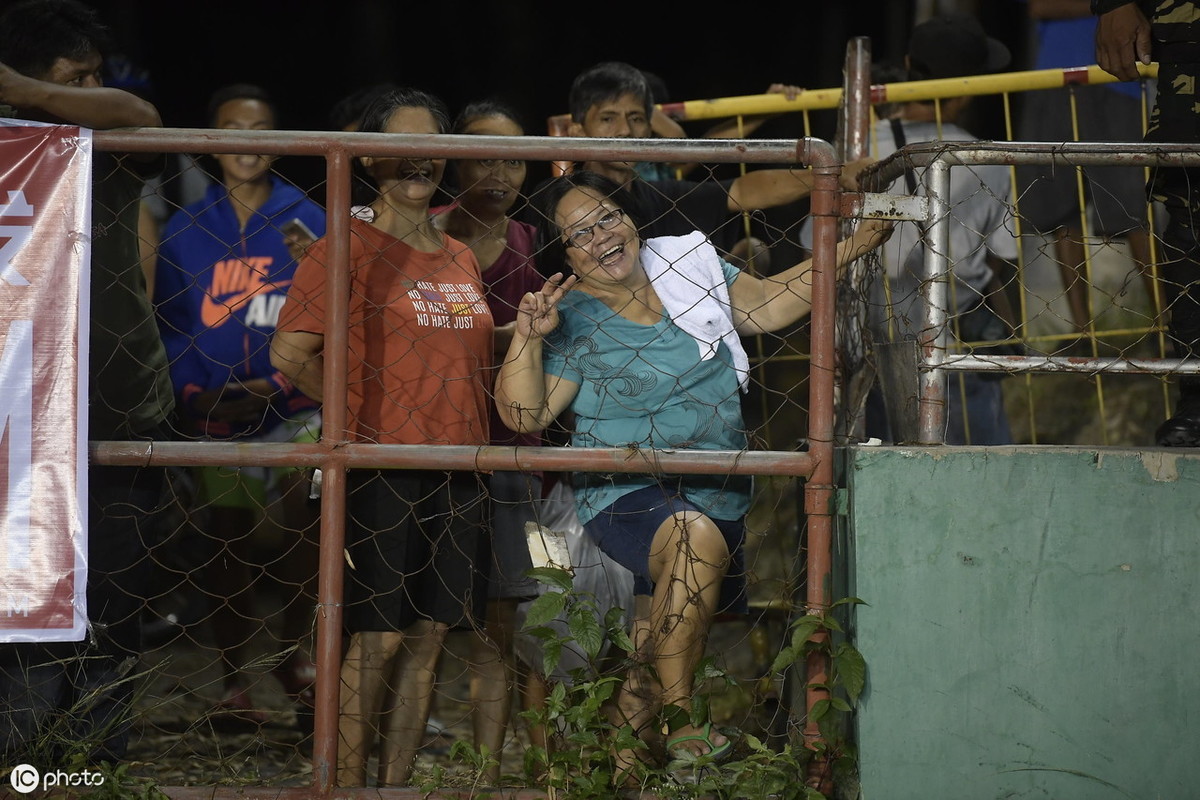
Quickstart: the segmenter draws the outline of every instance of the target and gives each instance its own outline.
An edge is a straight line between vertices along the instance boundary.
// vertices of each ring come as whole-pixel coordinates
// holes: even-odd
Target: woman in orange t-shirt
[[[486,568],[490,554],[484,487],[476,473],[398,470],[353,470],[348,474],[347,565],[345,625],[351,639],[341,673],[338,786],[365,785],[367,761],[378,736],[380,746],[378,786],[405,785],[425,730],[439,657],[449,629],[477,627],[487,599]],[[398,444],[486,445],[489,440],[487,374],[492,362],[493,322],[476,258],[468,247],[434,228],[428,212],[445,168],[444,159],[364,157],[361,164],[378,189],[370,222],[352,218],[347,433],[353,441]],[[326,312],[327,239],[313,244],[299,266],[280,317],[272,347],[272,362],[308,395],[321,400]],[[399,89],[382,94],[365,114],[361,131],[439,135],[449,128],[442,101],[418,90]],[[379,715],[392,696],[399,714]],[[380,731],[375,721],[387,718]]]

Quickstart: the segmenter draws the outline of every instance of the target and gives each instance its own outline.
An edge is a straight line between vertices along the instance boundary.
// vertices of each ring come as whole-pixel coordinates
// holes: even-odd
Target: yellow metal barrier
[[[1083,274],[1105,306],[1095,308],[1083,335],[1070,328],[1070,315],[1059,308],[1066,298],[1053,280],[1043,279],[1041,286],[1030,287],[1028,261],[1038,262],[1031,274],[1042,275],[1045,257],[1054,261],[1051,243],[1038,244],[1038,234],[1020,218],[1020,189],[1013,168],[1013,196],[1007,199],[1014,210],[1013,226],[1021,246],[1017,266],[1019,334],[1025,344],[1050,354],[1063,354],[1070,345],[1070,355],[1095,358],[1103,350],[1138,348],[1138,355],[1167,356],[1166,339],[1162,328],[1161,297],[1155,287],[1155,264],[1150,264],[1150,312],[1135,311],[1132,320],[1127,310],[1126,285],[1114,272],[1126,256],[1105,238],[1094,236],[1085,210],[1079,222],[1086,245]],[[871,106],[964,97],[998,97],[1003,101],[1006,139],[1015,141],[1012,95],[1031,91],[1116,83],[1117,79],[1094,64],[1068,68],[1020,71],[946,79],[873,84],[869,91]],[[1074,433],[1080,438],[1068,442],[1038,419],[1037,406],[1048,392],[1037,387],[1083,381],[1080,375],[1025,375],[1005,388],[1019,441],[1082,444],[1145,444],[1137,438],[1139,422],[1117,409],[1114,423],[1105,390],[1105,379],[1098,375],[1091,377],[1089,412],[1100,420],[1099,428]],[[790,99],[781,93],[692,100],[660,105],[660,110],[680,123],[795,113],[803,114],[806,134],[810,133],[809,112],[838,109],[844,99],[844,88],[809,89]],[[1146,426],[1158,412],[1143,407],[1161,402],[1164,411],[1169,412],[1169,392],[1165,378],[1137,377],[1157,386],[1144,394],[1160,396],[1158,400],[1141,398]],[[549,119],[550,134],[565,135],[569,115],[557,115]],[[1064,168],[1076,170],[1081,208],[1085,208],[1083,169],[1064,163]],[[1138,65],[1141,79],[1157,79],[1158,64]],[[1148,115],[1147,103],[1143,103],[1143,129]],[[1046,412],[1061,416],[1063,409],[1055,407]],[[804,360],[803,354],[782,357]],[[1148,211],[1154,229],[1154,208]],[[1081,139],[1076,125],[1074,141]],[[1069,391],[1079,397],[1078,386]],[[1073,121],[1076,110],[1071,96]]]
[[[877,84],[871,87],[872,103],[892,103],[966,96],[1000,95],[1005,93],[1056,88],[1073,85],[1091,85],[1117,82],[1116,78],[1094,64],[1072,68],[1023,71],[957,78]],[[695,121],[764,114],[776,114],[835,109],[842,103],[843,88],[808,89],[790,100],[784,94],[762,94],[684,101],[658,105],[659,110],[678,121]],[[549,135],[563,135],[570,115],[561,114],[548,118]],[[1158,65],[1154,63],[1138,66],[1142,79],[1156,78]]]

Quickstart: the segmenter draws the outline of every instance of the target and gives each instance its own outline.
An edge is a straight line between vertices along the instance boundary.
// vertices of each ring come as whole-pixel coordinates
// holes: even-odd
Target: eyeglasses
[[[494,169],[503,166],[512,169],[523,167],[525,163],[523,160],[481,159],[477,161],[484,169]]]
[[[623,221],[625,213],[622,209],[613,209],[601,217],[592,225],[577,229],[566,237],[567,244],[578,248],[582,248],[592,241],[597,226],[602,230],[611,230]]]

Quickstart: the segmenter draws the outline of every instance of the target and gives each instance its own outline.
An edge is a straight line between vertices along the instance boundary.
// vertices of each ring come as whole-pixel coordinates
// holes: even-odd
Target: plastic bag
[[[548,493],[542,504],[541,526],[560,536],[565,542],[569,557],[575,592],[592,596],[601,615],[617,606],[625,611],[622,621],[628,630],[633,608],[633,576],[631,572],[605,555],[586,533],[577,516],[573,489],[566,483],[558,480]],[[541,673],[543,666],[542,640],[522,630],[531,599],[518,605],[516,616],[517,633],[514,644],[516,654],[531,670]],[[558,665],[548,678],[568,684],[572,682],[572,671],[589,665],[582,649],[574,647],[568,642],[562,649]],[[564,638],[570,634],[564,613],[546,625]],[[600,654],[606,653],[610,645],[605,641]],[[536,565],[538,553],[530,551]],[[548,588],[539,583],[539,594]],[[555,550],[552,544],[547,550]]]

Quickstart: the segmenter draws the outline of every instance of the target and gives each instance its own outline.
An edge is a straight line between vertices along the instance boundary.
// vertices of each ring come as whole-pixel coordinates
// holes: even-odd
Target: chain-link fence
[[[1031,443],[1102,443],[1118,437],[1123,444],[1151,444],[1152,430],[1163,417],[1165,382],[1192,369],[1165,350],[1164,314],[1154,297],[1173,295],[1180,287],[1162,279],[1142,282],[1141,270],[1113,245],[1099,244],[1092,258],[1105,261],[1107,274],[1090,286],[1094,298],[1108,285],[1113,305],[1104,312],[1108,320],[1125,318],[1124,326],[1088,323],[1086,335],[1036,334],[1051,321],[1062,323],[1045,300],[1039,302],[1029,274],[1021,271],[1017,256],[1032,234],[1019,234],[1025,221],[1019,205],[1006,200],[1008,164],[1042,166],[1063,162],[1093,165],[1099,170],[1164,161],[1161,149],[1144,145],[1069,145],[947,142],[912,146],[881,167],[885,179],[916,169],[927,182],[918,192],[922,200],[936,196],[936,206],[919,209],[919,221],[901,224],[897,236],[871,258],[877,275],[889,274],[889,282],[859,296],[876,323],[866,331],[880,373],[881,407],[915,425],[918,397],[929,401],[924,431],[913,426],[894,436],[895,441],[943,441],[962,444]],[[992,393],[990,410],[976,405],[977,427],[971,431],[972,414],[962,414],[979,396],[981,380],[1004,388]],[[1183,165],[1194,154],[1181,145],[1169,157]],[[1055,414],[1067,417],[1062,424],[1077,432],[1068,434],[1055,427]],[[1106,403],[1104,387],[1110,381],[1122,382]],[[985,207],[972,216],[971,205]],[[927,376],[919,387],[915,375]]]
[[[1142,69],[1142,82],[1120,85],[1096,66],[902,82],[883,65],[862,66],[870,60],[869,43],[854,40],[848,48],[845,88],[810,91],[793,98],[772,95],[675,104],[667,110],[679,119],[697,124],[727,114],[798,113],[808,128],[812,112],[842,108],[839,135],[860,154],[882,160],[906,145],[924,150],[919,164],[897,155],[881,192],[924,196],[923,172],[932,157],[927,142],[943,142],[954,152],[976,140],[996,157],[951,170],[949,256],[956,278],[946,285],[951,354],[965,350],[981,353],[1057,357],[1037,370],[1006,379],[996,372],[981,389],[978,378],[952,372],[947,393],[959,396],[944,411],[932,440],[979,444],[995,443],[1153,445],[1155,427],[1172,412],[1176,349],[1166,330],[1171,299],[1180,291],[1160,241],[1167,220],[1161,204],[1150,200],[1146,186],[1159,165],[1138,156],[1165,149],[1131,151],[1096,138],[1101,116],[1125,127],[1116,141],[1139,144],[1156,94],[1155,65]],[[867,344],[874,356],[859,365],[859,382],[876,387],[850,395],[856,426],[842,430],[855,440],[916,441],[916,431],[889,421],[887,409],[915,424],[917,389],[911,366],[918,361],[923,247],[916,247],[919,224],[903,223],[891,241],[860,266],[844,289],[838,315],[846,357],[861,361]],[[954,410],[968,402],[990,406],[974,428]],[[1164,373],[1142,368],[1146,359],[1163,359]],[[1005,140],[1042,143],[1041,148],[1010,147]],[[930,213],[922,206],[909,219]],[[877,280],[886,267],[890,281]]]
[[[505,519],[510,549],[528,551],[525,528],[561,533],[576,552],[575,575],[604,611],[615,605],[633,617],[633,590],[623,571],[589,548],[575,515],[562,512],[585,475],[616,483],[625,475],[657,487],[696,480],[719,496],[737,491],[747,504],[730,574],[745,585],[739,613],[719,615],[705,649],[713,664],[700,680],[713,719],[778,743],[804,738],[803,692],[789,709],[774,662],[790,615],[829,604],[832,380],[829,350],[833,269],[796,271],[794,291],[810,295],[813,312],[748,338],[744,386],[684,408],[678,418],[696,431],[653,433],[643,446],[564,447],[572,430],[564,423],[529,441],[476,430],[463,437],[422,432],[428,441],[412,445],[380,425],[432,424],[426,410],[452,416],[478,400],[473,419],[484,419],[502,354],[493,357],[490,325],[478,340],[464,338],[471,314],[483,316],[481,282],[437,276],[395,284],[364,271],[394,242],[370,239],[380,229],[353,197],[358,159],[366,155],[426,184],[443,159],[471,164],[524,161],[533,169],[557,158],[675,158],[672,146],[638,141],[553,141],[542,137],[343,134],[163,130],[96,133],[101,151],[168,152],[170,164],[144,200],[143,265],[172,380],[176,410],[154,436],[92,442],[93,465],[164,489],[135,503],[109,503],[95,513],[123,521],[129,557],[111,561],[99,554],[114,546],[92,519],[91,577],[124,601],[80,646],[5,645],[7,677],[26,691],[7,711],[9,758],[32,764],[84,763],[123,751],[131,772],[165,786],[332,787],[347,699],[374,670],[388,669],[362,716],[365,784],[385,786],[400,760],[416,755],[415,772],[400,784],[468,787],[486,781],[531,785],[542,775],[527,754],[546,732],[518,712],[544,706],[566,667],[546,675],[546,641],[519,628],[545,589],[514,571],[506,590],[487,587],[504,566],[495,532]],[[716,163],[746,161],[808,185],[829,246],[835,233],[838,164],[825,142],[712,143],[688,154]],[[307,395],[271,361],[279,316],[306,281],[320,280],[322,305],[324,378]],[[208,152],[260,167],[272,192],[255,206]],[[326,182],[298,187],[274,156],[327,158]],[[60,667],[95,656],[113,668],[89,692],[58,675]],[[688,379],[669,363],[652,363],[668,399],[686,390]],[[400,296],[421,316],[406,330],[377,310]],[[446,182],[433,206],[448,214],[472,186]],[[533,212],[538,190],[527,183],[509,213],[514,224]],[[97,723],[94,702],[116,684],[124,696],[110,717]],[[621,671],[622,653],[585,647],[584,662]],[[342,632],[375,630],[371,616],[394,618],[382,644]],[[496,764],[447,754],[458,743],[482,745]],[[426,551],[396,554],[379,545],[388,536],[401,543],[426,538]],[[690,436],[705,441],[744,440],[739,448],[689,449]],[[403,395],[432,380],[438,389],[423,401],[399,402]],[[476,382],[467,395],[444,392],[452,377]],[[395,392],[373,395],[376,373],[388,373]],[[513,318],[520,291],[490,314]],[[102,641],[119,630],[129,635],[115,651]],[[565,611],[560,618],[577,640],[580,622]],[[421,605],[435,595],[457,612]],[[824,555],[812,570],[803,544]],[[717,414],[745,407],[744,422]],[[444,260],[447,241],[428,248]],[[372,416],[371,402],[395,404]],[[343,726],[339,747],[354,747]],[[409,357],[428,338],[417,365]]]
[[[1105,86],[1112,78],[1094,67],[873,86],[869,93],[882,115],[872,114],[871,153],[887,159],[882,184],[887,192],[929,198],[927,180],[939,180],[941,209],[920,208],[889,242],[868,259],[888,281],[872,280],[847,304],[872,320],[860,337],[874,345],[871,369],[881,378],[864,411],[872,432],[885,440],[988,444],[1007,443],[1154,446],[1156,426],[1172,414],[1174,382],[1188,370],[1167,330],[1172,306],[1187,281],[1164,253],[1165,212],[1147,189],[1154,176],[1190,163],[1188,146],[1155,147],[1139,144],[1155,93],[1154,68],[1146,69],[1141,85]],[[1119,143],[1090,140],[1099,108],[1122,103],[1126,137]],[[969,102],[982,102],[1001,112],[996,138],[984,141],[962,126],[972,124]],[[925,407],[927,430],[899,429],[890,420],[915,420],[916,398],[928,390],[940,399]],[[1004,142],[1046,132],[1062,133],[1068,141]],[[910,368],[919,363],[920,387]],[[927,317],[930,300],[940,311]],[[928,371],[943,362],[947,372]]]
[[[523,786],[545,781],[547,765],[528,756],[547,743],[545,726],[517,712],[550,706],[566,677],[545,662],[547,642],[564,629],[582,663],[622,667],[619,639],[632,614],[614,620],[609,639],[587,606],[537,604],[550,590],[520,582],[504,596],[476,581],[496,563],[483,546],[505,509],[527,508],[511,527],[561,533],[581,584],[599,605],[634,612],[632,583],[583,537],[569,500],[584,476],[714,476],[717,495],[754,476],[744,516],[744,561],[733,569],[746,582],[746,614],[718,617],[705,647],[714,664],[698,683],[712,716],[777,747],[821,738],[809,711],[821,697],[828,664],[801,657],[787,688],[775,659],[788,645],[787,622],[831,604],[834,414],[855,422],[882,413],[893,441],[941,441],[947,434],[955,379],[963,373],[1016,376],[994,382],[1015,441],[1066,441],[1067,434],[1043,433],[1034,406],[1078,416],[1076,388],[1035,391],[1038,381],[1073,373],[1104,398],[1102,382],[1186,368],[1163,355],[1162,298],[1122,307],[1144,284],[1110,241],[1087,238],[1084,263],[1119,262],[1081,271],[1091,290],[1091,319],[1071,317],[1065,287],[1038,296],[1026,254],[1045,251],[1047,239],[1029,232],[1009,166],[1135,168],[1186,161],[1148,147],[911,144],[879,170],[888,193],[862,196],[838,192],[839,158],[821,140],[651,141],[519,137],[166,130],[97,133],[100,150],[177,154],[145,203],[143,260],[172,374],[177,407],[168,432],[136,440],[92,442],[92,462],[123,480],[161,475],[165,492],[136,512],[110,503],[99,517],[126,520],[132,551],[110,560],[94,554],[116,547],[92,531],[93,573],[120,599],[95,637],[130,631],[133,638],[101,651],[110,668],[102,680],[128,694],[132,715],[72,727],[103,714],[87,691],[64,697],[62,668],[96,645],[8,649],[5,670],[28,694],[9,710],[40,733],[14,751],[31,760],[90,754],[114,731],[127,742],[130,771],[171,787],[307,787],[322,793],[337,784],[338,748],[357,747],[367,785],[386,785],[391,764],[417,759],[404,784],[465,791],[481,782]],[[691,431],[642,446],[570,447],[571,421],[548,427],[541,441],[446,439],[410,444],[364,427],[369,370],[396,370],[398,387],[457,377],[479,382],[468,395],[434,395],[428,407],[462,413],[466,403],[494,404],[497,354],[462,337],[487,281],[437,280],[391,288],[445,338],[429,340],[423,369],[403,360],[418,337],[404,327],[370,327],[368,310],[386,305],[357,271],[370,228],[355,166],[363,156],[397,165],[421,182],[431,161],[525,162],[531,174],[554,175],[552,164],[590,161],[697,162],[702,177],[741,163],[747,174],[771,167],[813,187],[791,216],[729,211],[707,235],[725,259],[764,279],[785,273],[812,252],[815,263],[795,284],[811,294],[812,313],[744,337],[746,392],[735,391],[746,446],[690,450]],[[265,170],[294,200],[252,228],[270,252],[251,252],[247,227],[208,152],[326,160],[324,181],[296,187],[283,162]],[[293,289],[297,258],[322,285],[323,376],[307,394],[269,358],[275,324]],[[420,624],[365,650],[343,632],[348,614],[380,607],[385,594],[409,606],[433,596],[467,605],[479,625]],[[834,246],[840,216],[903,218],[889,240],[851,271],[834,318]],[[363,694],[364,675],[387,668],[355,742],[338,729],[348,691]],[[435,548],[402,557],[372,549],[387,533],[396,539],[440,537],[467,565],[434,560]],[[652,372],[676,395],[686,378],[665,363],[609,377],[615,398]],[[526,180],[506,214],[537,227],[541,181]],[[431,204],[447,214],[476,182],[446,183]],[[686,419],[711,428],[728,394],[688,409]],[[584,214],[577,225],[558,226],[564,239],[610,224]],[[656,198],[675,214],[697,200],[685,191]],[[224,238],[213,216],[223,200],[238,234]],[[483,759],[449,750],[499,741]],[[1030,432],[1018,424],[1021,393],[1029,397]],[[547,629],[540,637],[520,633],[530,614]],[[486,253],[490,229],[462,244]],[[186,301],[198,317],[171,316],[171,304]],[[865,327],[841,325],[834,353],[836,319],[866,319]],[[980,430],[967,419],[962,441],[975,442]],[[394,406],[409,419],[423,407],[414,402]],[[458,345],[469,366],[445,360]],[[523,292],[506,299],[509,318]],[[978,310],[979,328],[963,329]]]

